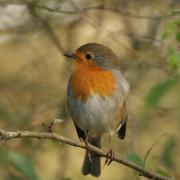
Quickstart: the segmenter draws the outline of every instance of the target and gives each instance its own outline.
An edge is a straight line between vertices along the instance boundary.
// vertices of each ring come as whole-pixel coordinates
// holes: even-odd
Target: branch
[[[130,12],[125,12],[117,8],[111,7],[105,7],[101,5],[99,6],[85,7],[80,10],[76,11],[63,10],[59,8],[50,8],[50,7],[38,4],[37,3],[36,8],[37,8],[49,11],[55,13],[73,14],[77,14],[93,10],[108,11],[120,14],[122,16],[123,16],[136,19],[147,19],[154,20],[163,18],[167,18],[173,16],[177,15],[175,14],[177,13],[171,13],[171,12],[166,14],[154,16],[142,15],[135,14]]]
[[[43,28],[50,39],[54,43],[58,50],[62,53],[64,50],[59,40],[58,39],[57,35],[55,33],[49,23],[46,19],[40,17],[36,11],[36,2],[35,2],[28,3],[28,7],[27,5],[30,15],[31,13],[32,17],[34,17],[34,21],[39,24],[40,22],[41,24],[43,27]]]
[[[21,5],[27,4],[29,1],[30,0],[1,0],[0,3],[1,6],[5,6],[10,4]]]
[[[0,6],[5,6],[11,4],[22,5],[26,5],[30,3],[35,3],[37,8],[49,11],[55,13],[73,14],[77,14],[93,10],[107,11],[117,13],[123,16],[131,18],[140,19],[147,19],[154,20],[164,18],[164,19],[170,17],[175,16],[179,14],[179,11],[177,10],[161,15],[161,14],[156,16],[140,15],[134,13],[122,11],[121,9],[114,7],[104,7],[104,5],[94,6],[89,6],[85,7],[80,10],[74,11],[67,10],[63,10],[59,8],[53,8],[39,4],[37,0],[37,2],[32,0],[3,0],[0,2]]]
[[[9,140],[19,138],[26,138],[45,139],[54,140],[60,142],[73,146],[85,149],[87,148],[84,143],[72,140],[62,136],[56,133],[41,132],[23,131],[18,131],[10,132],[0,129],[0,141],[7,140]],[[161,176],[143,168],[144,167],[139,166],[134,163],[123,159],[117,154],[116,153],[112,159],[112,160],[116,162],[124,165],[132,169],[133,169],[139,173],[139,175],[143,176],[150,179],[159,180],[173,180],[173,178],[165,177],[166,176]],[[107,152],[103,151],[103,150],[96,147],[90,144],[88,144],[88,149],[94,152],[99,156],[107,158],[108,156]]]

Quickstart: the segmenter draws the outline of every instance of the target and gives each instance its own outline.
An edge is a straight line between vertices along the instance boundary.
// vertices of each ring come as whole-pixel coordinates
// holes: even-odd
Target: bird
[[[83,45],[78,48],[73,52],[67,52],[63,54],[72,60],[72,72],[68,81],[67,90],[67,102],[69,111],[77,132],[78,137],[85,142],[89,143],[101,149],[101,144],[103,137],[107,135],[110,137],[115,133],[117,133],[120,139],[124,139],[126,132],[126,126],[128,117],[128,113],[127,109],[129,89],[129,84],[123,75],[121,71],[117,68],[118,58],[112,50],[108,47],[102,44],[96,43],[88,43]],[[98,156],[87,148],[82,168],[82,174],[85,175],[91,174],[92,176],[96,177],[100,176],[101,172],[101,166],[100,157]]]

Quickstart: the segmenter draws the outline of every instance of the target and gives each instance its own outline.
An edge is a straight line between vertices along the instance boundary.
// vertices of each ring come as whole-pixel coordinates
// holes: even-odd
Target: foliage
[[[170,66],[178,71],[180,70],[180,52],[178,51],[174,48],[170,48],[169,50],[168,57],[168,62]]]
[[[176,35],[176,40],[179,41],[179,36],[180,30],[179,26],[180,28],[180,20],[177,20],[173,21],[167,24],[161,36],[162,39],[166,39],[172,37],[170,36]]]
[[[133,152],[129,154],[128,153],[127,158],[128,160],[133,162],[141,166],[143,166],[143,159],[137,154]]]
[[[6,149],[1,149],[0,152],[0,156],[1,160],[4,160],[0,163],[9,163],[9,165],[11,165],[20,173],[25,177],[30,180],[37,180],[39,179],[37,175],[35,170],[34,165],[31,158],[26,155],[23,154],[12,150]]]
[[[172,76],[174,77],[171,77],[165,80],[164,81],[157,84],[153,87],[151,89],[146,98],[146,104],[148,107],[152,107],[156,106],[165,93],[167,93],[169,89],[173,87],[177,82],[178,81],[178,77],[176,76]]]
[[[164,165],[165,165],[169,168],[173,168],[175,165],[173,159],[173,152],[176,146],[176,138],[172,137],[168,139],[163,148],[163,150],[161,154],[161,157],[160,158]]]
[[[179,82],[180,64],[180,51],[177,50],[177,47],[171,47],[173,48],[169,48],[167,56],[167,63],[170,67],[174,69],[174,75],[170,77],[168,77],[163,81],[156,84],[151,88],[145,99],[146,104],[148,107],[152,107],[156,106],[164,95],[175,85]],[[180,20],[176,20],[169,23],[168,23],[163,32],[161,37],[164,39],[170,38],[171,36],[175,35],[176,39],[176,41],[179,41],[180,39]]]

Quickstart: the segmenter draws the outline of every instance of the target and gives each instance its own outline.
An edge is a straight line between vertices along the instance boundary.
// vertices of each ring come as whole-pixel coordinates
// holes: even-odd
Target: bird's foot
[[[87,136],[85,139],[81,138],[80,137],[80,141],[83,141],[85,144],[86,152],[88,155],[89,160],[92,162],[91,154],[90,151],[91,151],[89,147],[89,144]]]
[[[112,162],[114,158],[114,154],[112,150],[111,148],[107,154],[107,157],[105,161],[104,166],[106,165],[110,165]]]

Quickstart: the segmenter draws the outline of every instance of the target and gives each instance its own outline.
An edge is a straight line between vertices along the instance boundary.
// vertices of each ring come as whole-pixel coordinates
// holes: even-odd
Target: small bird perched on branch
[[[67,93],[68,99],[68,107],[75,126],[78,135],[80,139],[83,139],[85,143],[89,143],[100,148],[102,139],[105,134],[111,135],[117,131],[119,138],[124,139],[126,131],[126,124],[128,115],[127,112],[127,98],[129,90],[129,85],[128,83],[120,71],[121,70],[116,69],[116,63],[118,59],[111,49],[103,45],[95,43],[88,43],[78,48],[75,52],[71,53],[64,53],[65,56],[73,59],[73,64],[72,73],[68,83]],[[82,169],[82,173],[85,175],[90,174],[97,177],[101,174],[100,158],[96,154],[90,151],[86,150],[84,162]],[[111,150],[111,141],[110,143],[110,152]]]

